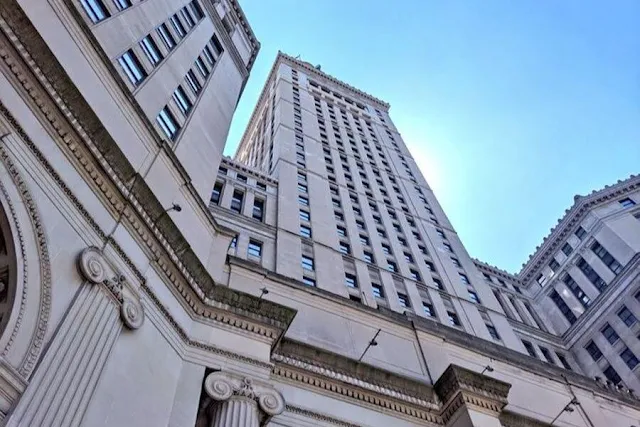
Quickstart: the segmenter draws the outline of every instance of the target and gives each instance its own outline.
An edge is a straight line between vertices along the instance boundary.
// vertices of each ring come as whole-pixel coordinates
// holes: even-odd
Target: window
[[[469,279],[468,278],[465,274],[461,273],[459,273],[460,278],[462,282],[463,283],[469,285],[470,283]]]
[[[607,284],[589,264],[581,257],[579,256],[577,266],[582,272],[592,283],[599,291],[603,291]]]
[[[456,327],[460,327],[461,325],[459,318],[457,314],[451,311],[447,311],[447,314],[450,325]]]
[[[608,365],[606,369],[603,370],[605,377],[615,385],[619,384],[621,382],[621,378],[612,366]]]
[[[398,271],[396,263],[392,261],[388,260],[387,263],[387,270],[391,272],[396,272]]]
[[[605,325],[601,331],[601,332],[608,342],[613,345],[615,343],[619,340],[619,337],[615,330],[613,329],[609,323],[605,323]]]
[[[559,263],[555,260],[557,259],[552,259],[552,260],[549,264],[549,268],[554,272],[556,272],[557,271],[559,267]]]
[[[563,354],[556,352],[556,355],[558,358],[563,367],[568,370],[572,370],[572,369],[566,358]]]
[[[190,111],[192,107],[192,104],[183,88],[180,84],[174,92],[173,97],[176,103],[184,116],[187,116]]]
[[[365,262],[370,263],[370,264],[374,263],[374,258],[373,254],[365,250],[363,254]]]
[[[211,43],[217,56],[220,56],[224,51],[224,50],[216,35],[215,34],[212,36]]]
[[[410,275],[413,280],[417,281],[421,281],[421,277],[418,271],[414,269],[410,269]]]
[[[602,357],[602,353],[596,344],[591,340],[592,341],[589,341],[585,347],[585,349],[591,357],[596,362]]]
[[[241,213],[243,201],[244,193],[238,190],[234,190],[234,191],[231,204],[231,210],[232,210],[238,213]]]
[[[570,324],[576,323],[577,318],[570,308],[554,288],[549,295],[551,299]]]
[[[146,73],[144,69],[135,55],[132,50],[129,50],[120,57],[118,61],[120,65],[129,79],[131,83],[135,86],[139,85],[146,77]]]
[[[209,69],[208,69],[203,60],[201,57],[197,57],[195,61],[196,68],[198,69],[204,80],[206,80],[208,77],[210,73]]]
[[[571,245],[568,242],[564,244],[561,250],[567,256],[568,256],[572,253],[573,249]]]
[[[345,282],[346,286],[352,288],[356,289],[358,288],[358,284],[356,276],[348,273],[346,273],[345,276]]]
[[[350,245],[344,242],[340,242],[339,245],[339,251],[342,253],[347,255],[350,254]]]
[[[433,305],[427,302],[424,302],[423,300],[422,305],[424,314],[429,317],[435,317],[435,311]]]
[[[306,194],[308,193],[308,189],[307,185],[299,183],[297,187],[299,192]]]
[[[299,196],[298,199],[299,204],[303,206],[309,206],[309,200],[307,197],[303,196]]]
[[[155,42],[149,34],[141,40],[140,45],[145,53],[150,62],[155,66],[162,61],[163,57],[157,46]]]
[[[299,219],[302,221],[310,221],[310,213],[304,210],[300,210],[299,213]]]
[[[303,283],[308,286],[316,287],[316,283],[315,279],[305,276],[303,276]]]
[[[491,277],[490,275],[486,273],[482,273],[484,277],[485,280],[491,283],[492,282]]]
[[[342,237],[346,237],[347,236],[347,232],[345,227],[337,225],[337,232],[338,236]]]
[[[436,271],[435,267],[433,263],[429,261],[425,261],[425,263],[427,267],[430,271],[434,272]]]
[[[450,244],[445,242],[443,244],[444,248],[448,250],[449,252],[453,253],[453,250]]]
[[[253,208],[252,217],[257,220],[262,222],[263,221],[264,213],[264,200],[255,198],[257,199],[254,199],[254,204]]]
[[[631,327],[635,324],[637,320],[636,318],[630,310],[625,306],[623,306],[618,312],[617,314],[620,319],[629,327]]]
[[[303,269],[311,271],[314,271],[314,262],[313,258],[309,257],[303,255],[301,259],[301,264]]]
[[[183,25],[180,21],[177,15],[174,14],[170,19],[171,24],[176,32],[180,38],[182,38],[186,35],[186,31]]]
[[[188,7],[183,7],[181,11],[180,11],[189,28],[191,28],[196,25],[194,19],[191,15],[191,14],[187,8]]]
[[[193,0],[189,5],[189,7],[193,15],[198,21],[204,18],[204,14],[200,6],[197,1]]]
[[[391,250],[390,246],[386,244],[382,244],[381,246],[384,254],[389,255],[392,253]]]
[[[640,363],[638,359],[634,354],[629,348],[625,347],[625,348],[620,354],[621,359],[626,363],[628,367],[632,370]]]
[[[352,301],[359,303],[363,302],[362,301],[360,297],[355,295],[349,295],[349,299]]]
[[[468,290],[469,297],[473,303],[479,304],[481,303],[479,297],[474,289],[473,289],[469,287],[467,290]]]
[[[189,86],[196,96],[197,95],[198,95],[202,88],[202,87],[195,74],[193,70],[189,70],[186,75],[185,77]]]
[[[361,235],[359,236],[361,244],[365,246],[369,246],[370,244],[369,238],[367,236]]]
[[[407,263],[414,263],[414,259],[413,257],[410,253],[404,252],[404,257]]]
[[[360,220],[356,220],[356,224],[359,230],[366,230],[364,222]]]
[[[444,290],[444,288],[443,284],[441,280],[437,278],[432,278],[433,281],[436,286],[439,290]]]
[[[158,124],[167,137],[171,140],[175,140],[178,134],[180,128],[173,115],[166,105],[160,112],[157,117],[156,120]]]
[[[161,24],[156,31],[162,40],[164,44],[168,51],[170,51],[176,46],[176,42],[173,36],[166,25],[167,24]]]
[[[401,307],[405,308],[409,308],[411,307],[409,299],[407,295],[402,293],[398,293],[398,299]]]
[[[454,257],[451,257],[451,259],[454,265],[455,266],[459,268],[461,267],[461,265],[458,259]]]
[[[619,204],[623,207],[629,207],[634,206],[636,205],[635,201],[629,198],[625,198],[620,200],[619,199]]]
[[[522,340],[522,342],[528,354],[532,357],[536,358],[538,357],[534,347],[532,343],[528,341],[524,340]]]
[[[211,197],[211,202],[216,203],[214,204],[219,204],[220,200],[221,193],[223,188],[223,184],[220,182],[216,182],[213,189]]]
[[[310,238],[312,237],[312,233],[311,228],[305,225],[300,225],[300,235],[303,237]]]
[[[586,308],[590,306],[591,302],[590,298],[587,296],[575,281],[569,274],[566,274],[562,280],[584,307]]]
[[[210,48],[208,47],[210,46],[205,46],[203,50],[203,54],[207,60],[211,67],[212,66],[213,67],[215,65],[216,61]]]
[[[598,241],[594,241],[592,245],[591,244],[591,249],[613,273],[618,274],[622,271],[623,267]]]
[[[440,229],[436,229],[436,232],[440,238],[445,239],[446,239],[444,232]]]
[[[235,249],[237,246],[237,241],[238,235],[234,236],[230,243],[229,248],[231,249]]]
[[[574,234],[581,240],[583,240],[587,233],[583,227],[581,226],[579,226],[575,232]]]
[[[338,212],[334,212],[335,219],[340,221],[344,221],[344,215],[342,213]]]
[[[487,323],[488,324],[485,324],[490,335],[494,340],[501,340],[500,336],[499,335],[495,326],[491,325]]]
[[[428,256],[429,254],[425,246],[419,245],[418,246],[418,247],[421,253]]]
[[[383,287],[379,284],[375,283],[372,283],[372,289],[373,293],[376,298],[384,298],[384,291]]]
[[[260,242],[256,240],[250,239],[248,249],[248,255],[252,257],[260,258],[262,254],[262,242]]]
[[[550,352],[547,348],[541,346],[539,347],[541,352],[548,363],[554,364],[554,362],[552,356]]]
[[[92,22],[95,23],[99,22],[107,18],[109,14],[107,10],[101,0],[81,0],[82,5]]]

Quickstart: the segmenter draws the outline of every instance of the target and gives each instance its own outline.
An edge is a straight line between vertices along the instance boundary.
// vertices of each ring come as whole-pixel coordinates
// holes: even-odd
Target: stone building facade
[[[640,419],[639,399],[625,385],[619,388],[594,379],[580,346],[567,341],[575,327],[588,322],[588,310],[568,330],[546,299],[553,279],[539,290],[533,281],[556,244],[542,248],[518,277],[470,258],[388,117],[388,105],[298,60],[279,54],[235,161],[221,157],[230,121],[260,46],[236,0],[0,0],[0,315],[0,420],[6,426],[457,426],[632,426]],[[624,267],[617,277],[631,284],[629,248],[637,251],[637,236],[620,242],[613,237],[621,221],[596,213],[604,196],[585,197],[571,213]],[[608,310],[594,295],[592,309]],[[547,241],[568,238],[564,231]],[[614,352],[604,354],[613,365]]]

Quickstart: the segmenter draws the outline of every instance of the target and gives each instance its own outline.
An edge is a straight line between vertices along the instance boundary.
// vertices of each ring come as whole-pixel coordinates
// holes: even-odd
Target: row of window
[[[81,5],[93,23],[97,23],[111,16],[110,11],[102,0],[80,0]],[[117,11],[121,11],[126,9],[132,6],[131,0],[113,0],[113,3]]]
[[[234,189],[231,201],[230,209],[238,214],[242,214],[245,193],[239,189]],[[253,219],[263,222],[265,214],[265,199],[254,197],[252,211],[251,215]],[[220,205],[221,197],[224,186],[222,182],[217,181],[214,186],[210,201],[215,204]]]
[[[556,364],[551,354],[551,351],[545,347],[538,345],[538,347],[544,358],[543,361],[547,362],[551,364]],[[524,345],[525,349],[530,356],[539,359],[537,352],[536,352],[533,344],[529,341],[522,339],[522,344]],[[568,370],[572,370],[572,369],[566,358],[562,353],[556,352],[556,355],[562,366],[564,368]]]

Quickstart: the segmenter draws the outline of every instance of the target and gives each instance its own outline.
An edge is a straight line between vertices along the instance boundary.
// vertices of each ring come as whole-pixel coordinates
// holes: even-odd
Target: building
[[[548,316],[537,307],[549,303],[531,281],[540,267],[530,263],[531,274],[514,276],[470,258],[388,117],[388,105],[300,61],[279,55],[235,160],[221,158],[230,120],[260,46],[236,0],[0,0],[0,280],[0,422],[7,426],[194,426],[201,427],[288,426],[537,426],[552,425],[629,426],[640,420],[638,398],[625,387],[594,380],[579,345],[568,346],[559,313]],[[619,263],[630,263],[588,223],[585,227]]]

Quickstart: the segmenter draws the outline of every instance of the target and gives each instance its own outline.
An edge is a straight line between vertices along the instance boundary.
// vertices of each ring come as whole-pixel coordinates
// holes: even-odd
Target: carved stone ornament
[[[109,269],[101,250],[96,247],[89,247],[84,249],[80,255],[78,263],[80,271],[85,278],[90,282],[94,284],[102,283],[108,279],[108,273]]]
[[[257,402],[261,410],[269,417],[275,416],[281,414],[285,408],[285,404],[284,399],[278,391],[269,386],[254,384],[250,378],[240,378],[221,372],[213,372],[206,377],[204,386],[207,393],[214,401],[225,401],[235,396],[246,398]]]
[[[137,302],[129,298],[124,298],[122,305],[120,310],[121,318],[124,323],[128,328],[133,330],[137,329],[143,325],[144,319],[144,312],[141,305]]]

